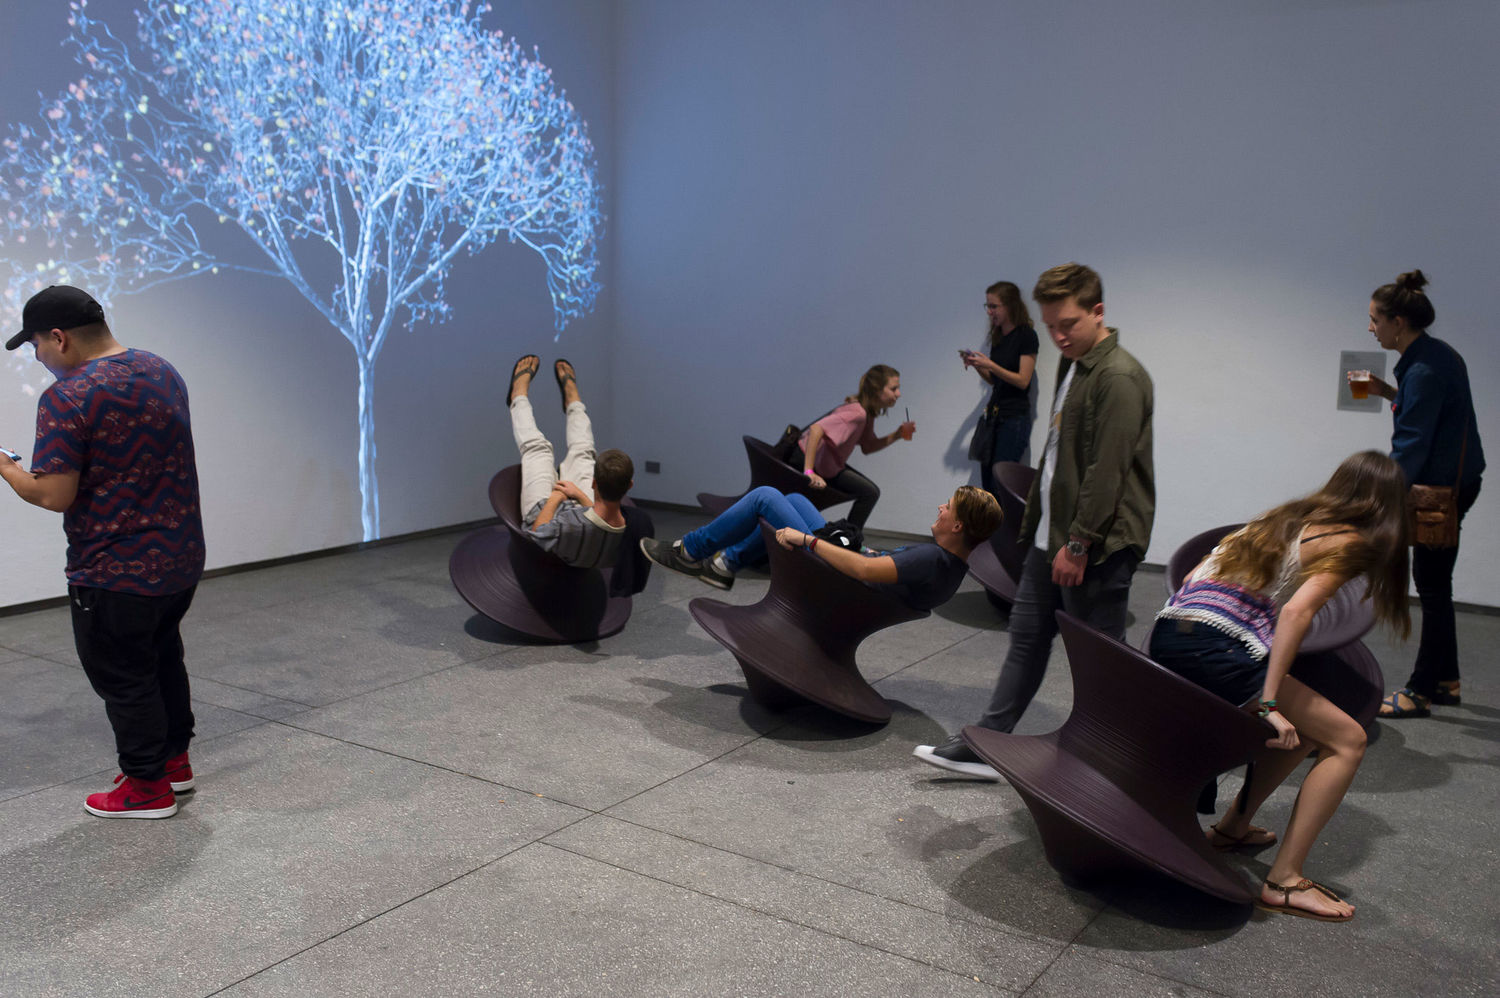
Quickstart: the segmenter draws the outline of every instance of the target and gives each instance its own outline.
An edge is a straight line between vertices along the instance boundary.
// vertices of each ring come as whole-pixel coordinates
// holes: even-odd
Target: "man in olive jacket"
[[[1057,629],[1054,613],[1060,608],[1116,639],[1124,639],[1131,579],[1148,546],[1154,514],[1152,443],[1153,388],[1148,374],[1133,356],[1120,347],[1114,330],[1105,326],[1101,280],[1092,269],[1072,263],[1050,269],[1040,276],[1033,293],[1048,331],[1062,355],[1045,453],[1030,494],[1020,532],[1021,543],[1030,546],[1010,616],[1010,646],[989,705],[977,725],[1010,732],[1040,687]],[[979,759],[956,734],[938,746],[918,746],[914,754],[931,765],[977,777],[998,780],[997,772]]]

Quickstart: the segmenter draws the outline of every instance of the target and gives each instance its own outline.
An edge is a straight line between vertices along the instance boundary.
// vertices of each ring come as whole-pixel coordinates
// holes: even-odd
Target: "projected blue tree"
[[[503,237],[534,249],[544,259],[557,330],[592,309],[598,291],[596,245],[602,224],[594,154],[584,123],[537,56],[478,23],[489,8],[438,0],[190,0],[145,3],[136,13],[136,45],[128,45],[74,0],[68,40],[86,74],[43,107],[40,125],[11,128],[0,156],[0,246],[9,268],[4,294],[12,307],[49,282],[84,284],[104,299],[220,268],[274,275],[290,283],[354,348],[357,364],[361,516],[365,540],[380,536],[373,391],[375,364],[393,326],[442,321],[449,315],[444,282],[458,253],[475,253]]]

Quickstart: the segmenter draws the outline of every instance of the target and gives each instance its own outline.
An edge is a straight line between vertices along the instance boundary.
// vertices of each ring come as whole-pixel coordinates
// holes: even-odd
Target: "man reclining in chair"
[[[620,504],[633,482],[633,462],[622,450],[610,449],[596,455],[590,419],[578,393],[574,369],[569,361],[560,359],[554,363],[554,373],[562,394],[565,412],[567,450],[560,469],[555,465],[553,447],[537,427],[529,397],[529,386],[541,363],[536,355],[525,355],[515,363],[507,404],[521,460],[520,515],[528,534],[538,545],[570,565],[583,568],[612,566],[627,528]]]
[[[929,610],[948,601],[963,581],[970,552],[990,537],[1002,520],[995,497],[979,488],[961,485],[949,502],[942,504],[931,528],[934,543],[920,543],[867,555],[812,536],[828,522],[804,495],[786,495],[767,485],[753,489],[713,521],[670,544],[651,538],[642,538],[641,549],[654,563],[727,590],[740,566],[763,563],[766,554],[758,525],[761,517],[777,528],[776,539],[784,548],[805,547],[840,572],[892,595],[915,610]]]

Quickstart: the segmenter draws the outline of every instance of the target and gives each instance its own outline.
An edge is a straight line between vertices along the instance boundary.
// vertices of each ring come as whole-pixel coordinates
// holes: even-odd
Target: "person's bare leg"
[[[1341,802],[1353,780],[1365,751],[1366,737],[1360,725],[1325,698],[1298,681],[1287,676],[1278,690],[1279,709],[1295,727],[1302,742],[1318,751],[1317,759],[1304,779],[1279,848],[1266,878],[1272,884],[1293,885],[1304,879],[1303,867],[1314,844]],[[1282,904],[1284,897],[1292,906],[1327,915],[1341,916],[1354,913],[1354,906],[1330,898],[1314,890],[1287,896],[1262,886],[1262,900],[1273,905]],[[1257,808],[1269,793],[1261,782],[1258,763],[1250,804]],[[1279,774],[1283,780],[1292,770],[1279,760],[1273,761],[1266,782]]]

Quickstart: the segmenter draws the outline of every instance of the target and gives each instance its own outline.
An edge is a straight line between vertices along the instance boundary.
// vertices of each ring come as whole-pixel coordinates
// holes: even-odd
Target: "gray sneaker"
[[[700,576],[701,580],[710,585],[725,590],[731,589],[735,580],[735,575],[720,552],[710,559],[706,559],[702,562],[703,570]]]
[[[978,757],[959,734],[955,734],[939,745],[919,745],[914,750],[913,755],[932,766],[977,779],[998,782],[1001,778],[997,771]]]
[[[640,549],[647,558],[657,565],[696,578],[704,577],[705,563],[688,558],[683,550],[680,540],[669,543],[652,537],[643,537],[640,541]]]

